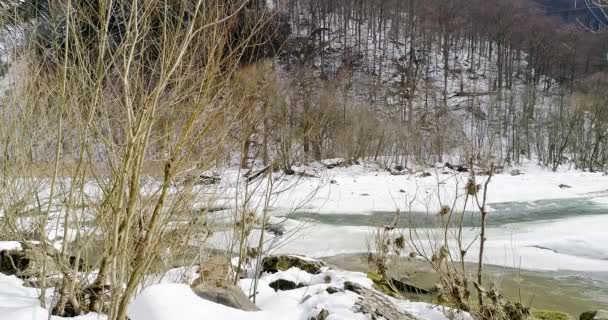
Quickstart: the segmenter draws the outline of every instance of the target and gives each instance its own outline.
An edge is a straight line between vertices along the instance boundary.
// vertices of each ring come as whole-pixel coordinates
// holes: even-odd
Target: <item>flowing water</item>
[[[568,312],[576,316],[585,309],[608,308],[608,207],[604,198],[594,198],[590,197],[585,198],[550,200],[518,203],[499,203],[491,205],[492,210],[488,216],[488,240],[486,246],[486,261],[489,265],[488,274],[499,279],[504,293],[511,298],[519,298],[522,292],[528,292],[523,299],[537,308],[546,308]],[[294,221],[307,221],[311,226],[303,236],[290,242],[283,250],[321,257],[341,267],[364,271],[367,267],[361,254],[367,250],[371,232],[375,228],[391,223],[395,217],[395,212],[374,212],[368,215],[356,214],[323,214],[308,212],[297,212],[286,216]],[[415,229],[430,240],[446,221],[436,214],[409,213],[400,215],[398,226],[407,234]],[[465,240],[473,242],[478,234],[479,215],[473,212],[468,212],[461,216]],[[430,271],[419,267],[413,279],[421,284],[430,285],[436,280]],[[469,261],[473,262],[475,257],[470,255]],[[320,246],[318,239],[324,240]]]

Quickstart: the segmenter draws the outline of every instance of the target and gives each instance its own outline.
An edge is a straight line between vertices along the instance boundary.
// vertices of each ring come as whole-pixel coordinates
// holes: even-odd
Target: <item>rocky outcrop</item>
[[[390,320],[417,320],[417,318],[410,314],[400,309],[385,296],[375,290],[367,288],[356,283],[348,281],[344,283],[344,289],[355,293],[360,296],[355,304],[356,311],[368,315],[373,320],[379,319]]]
[[[275,256],[268,256],[263,259],[262,266],[262,272],[275,273],[279,271],[285,271],[293,267],[296,267],[302,270],[311,274],[317,274],[321,272],[321,268],[325,266],[322,262],[309,259],[293,255],[277,255]]]
[[[192,288],[193,292],[200,297],[207,300],[230,307],[246,311],[259,311],[260,309],[250,301],[240,288],[232,285],[228,285],[221,287],[216,287],[203,284]]]

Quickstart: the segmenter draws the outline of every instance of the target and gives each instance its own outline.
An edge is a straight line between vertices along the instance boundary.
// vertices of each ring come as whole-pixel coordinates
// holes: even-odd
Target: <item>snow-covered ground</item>
[[[583,172],[562,167],[556,172],[540,167],[534,162],[528,162],[517,168],[522,174],[515,176],[510,174],[511,168],[493,176],[488,188],[488,201],[490,209],[501,208],[490,212],[489,221],[499,216],[504,223],[491,225],[487,233],[486,262],[509,267],[542,270],[608,271],[608,233],[604,230],[608,224],[608,177],[602,173]],[[360,165],[327,169],[319,164],[298,168],[319,178],[281,177],[287,187],[276,195],[271,205],[275,215],[286,215],[295,211],[318,214],[322,219],[324,215],[339,217],[341,223],[330,223],[321,219],[305,222],[290,219],[282,223],[294,233],[286,237],[267,241],[267,245],[277,252],[302,254],[319,257],[348,253],[366,252],[374,225],[371,221],[375,213],[400,211],[403,217],[411,211],[436,216],[442,204],[462,209],[468,173],[455,173],[444,168],[425,168],[432,176],[422,177],[420,173],[404,175],[392,175],[375,164],[365,162]],[[423,247],[431,247],[440,229],[425,227],[417,231]],[[535,210],[540,200],[545,200],[545,210],[554,210],[560,214],[546,218],[542,215],[530,220],[527,210]],[[466,227],[464,231],[464,241],[475,242],[479,234],[479,228]],[[357,223],[349,224],[349,215],[370,215],[370,222],[367,226]],[[218,232],[211,241],[214,246],[222,247],[229,235]],[[583,212],[588,203],[594,204],[593,214]],[[483,183],[487,177],[479,175],[477,183]],[[466,210],[477,211],[476,207],[469,203]],[[505,211],[511,202],[519,204]],[[467,258],[473,261],[477,258],[471,253]],[[230,182],[224,181],[228,191]],[[409,228],[400,231],[409,234]],[[588,201],[579,205],[575,201]],[[266,239],[274,238],[269,234]]]
[[[355,304],[359,297],[353,292],[343,289],[346,281],[352,282],[367,288],[372,288],[372,282],[362,273],[344,271],[323,267],[320,274],[313,275],[296,268],[272,274],[264,273],[258,281],[256,303],[262,311],[252,312],[242,311],[202,299],[190,289],[189,282],[179,278],[167,277],[150,284],[137,296],[128,309],[128,315],[131,320],[198,320],[202,319],[219,320],[264,320],[268,319],[285,320],[307,320],[325,310],[330,313],[327,319],[340,320],[368,319],[366,315],[356,312]],[[13,320],[60,320],[69,318],[50,316],[48,310],[41,307],[38,298],[38,289],[23,287],[23,281],[0,273],[0,319]],[[452,319],[467,320],[468,316],[450,309],[429,304],[394,299],[378,293],[393,304],[396,308],[424,320],[447,320],[449,315]],[[278,279],[293,281],[305,286],[292,290],[276,291],[268,285]],[[246,293],[253,293],[254,279],[244,279],[239,282],[239,287]],[[71,319],[80,320],[106,320],[106,315],[91,313]],[[169,273],[175,275],[189,270],[176,269]],[[330,293],[326,290],[330,287],[337,288],[337,292]],[[49,290],[48,303],[52,301],[52,290]]]
[[[371,162],[356,166],[315,171],[315,167],[307,168],[309,173],[317,174],[322,178],[290,178],[301,179],[300,183],[280,194],[273,203],[274,208],[287,210],[294,209],[294,204],[300,205],[300,209],[319,213],[362,214],[370,214],[374,212],[415,211],[437,213],[442,205],[453,205],[455,198],[463,199],[465,192],[464,188],[469,177],[468,173],[455,174],[453,171],[441,168],[428,168],[424,171],[432,175],[428,177],[422,177],[420,173],[409,175],[392,175]],[[517,168],[524,174],[513,176],[508,171],[493,176],[488,189],[488,203],[492,203],[515,202],[525,202],[550,199],[560,199],[586,197],[592,196],[602,200],[602,192],[608,196],[608,176],[600,172],[592,173],[562,168],[556,172],[539,167],[535,162],[528,162]],[[483,183],[487,177],[479,176],[476,183]],[[572,188],[559,188],[560,183]]]

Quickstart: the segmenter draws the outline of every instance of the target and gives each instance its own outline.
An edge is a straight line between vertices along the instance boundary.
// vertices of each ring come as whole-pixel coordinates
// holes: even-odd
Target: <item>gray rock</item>
[[[322,309],[317,316],[311,317],[310,320],[326,320],[329,316],[330,313],[325,309]]]
[[[344,283],[344,289],[355,293],[360,296],[355,304],[356,312],[366,314],[373,320],[381,319],[388,320],[417,320],[416,317],[400,309],[394,304],[384,295],[372,289],[367,288],[355,283],[348,281]]]
[[[512,176],[516,176],[524,174],[518,169],[514,169],[510,171],[510,173]]]
[[[431,292],[430,291],[410,284],[406,282],[405,281],[404,279],[400,280],[393,278],[391,280],[393,286],[398,290],[402,292],[412,293],[417,294],[428,294]]]
[[[568,188],[572,188],[572,187],[566,184],[559,184],[559,188],[563,188],[561,189]]]
[[[343,290],[335,287],[330,287],[332,286],[328,287],[327,286],[326,291],[330,294],[334,294],[339,292],[343,292]]]
[[[55,253],[53,248],[47,248],[48,254],[44,254],[43,248],[38,245],[34,245],[26,242],[21,243],[23,249],[9,250],[4,250],[0,251],[0,272],[9,275],[14,275],[25,280],[38,275],[44,260],[46,264],[47,275],[53,274],[59,272],[55,262],[51,257]]]
[[[304,287],[305,285],[300,283],[296,284],[295,282],[289,280],[283,279],[279,279],[275,281],[270,283],[269,286],[277,292],[278,291],[285,291],[292,290],[298,288]]]
[[[293,267],[296,267],[311,274],[317,274],[321,272],[321,267],[325,266],[322,262],[309,259],[292,255],[278,255],[274,256],[268,256],[263,259],[262,264],[262,272],[275,273],[279,271],[285,271]]]
[[[229,285],[222,287],[215,287],[207,285],[200,285],[192,288],[193,292],[200,297],[206,300],[210,301],[230,307],[246,311],[259,311],[260,309],[248,299],[248,298],[238,286]]]
[[[268,224],[265,226],[265,230],[275,235],[276,236],[283,236],[286,230],[284,225],[274,224]]]
[[[594,311],[588,311],[581,314],[579,319],[582,320],[608,320],[608,311],[604,310],[598,310]]]

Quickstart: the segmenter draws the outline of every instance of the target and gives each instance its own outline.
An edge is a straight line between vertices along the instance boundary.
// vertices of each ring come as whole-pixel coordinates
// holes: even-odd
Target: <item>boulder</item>
[[[404,311],[391,302],[387,297],[376,291],[353,282],[347,281],[344,284],[344,289],[356,293],[359,297],[355,304],[355,308],[356,312],[365,314],[366,315],[373,320],[379,319],[390,320],[417,320],[416,317]]]
[[[432,176],[432,174],[428,172],[424,172],[419,176],[422,177],[428,177]]]
[[[566,184],[559,184],[559,188],[563,189],[566,188],[572,188],[572,187]]]
[[[259,311],[260,309],[248,299],[241,289],[233,285],[228,285],[221,287],[216,287],[209,285],[203,285],[192,287],[193,292],[200,297],[206,300],[210,301],[230,307],[246,311]]]
[[[293,255],[276,255],[274,256],[268,256],[263,258],[262,265],[262,272],[275,273],[279,271],[285,271],[293,267],[296,267],[302,270],[311,274],[317,274],[321,272],[321,268],[326,265],[322,262],[306,258]]]
[[[231,260],[224,256],[210,256],[201,263],[198,270],[199,277],[193,281],[192,286],[196,287],[200,285],[220,286],[227,283],[231,283],[233,271]]]
[[[608,320],[608,311],[604,310],[598,310],[594,311],[588,311],[581,314],[579,319],[582,320]]]

